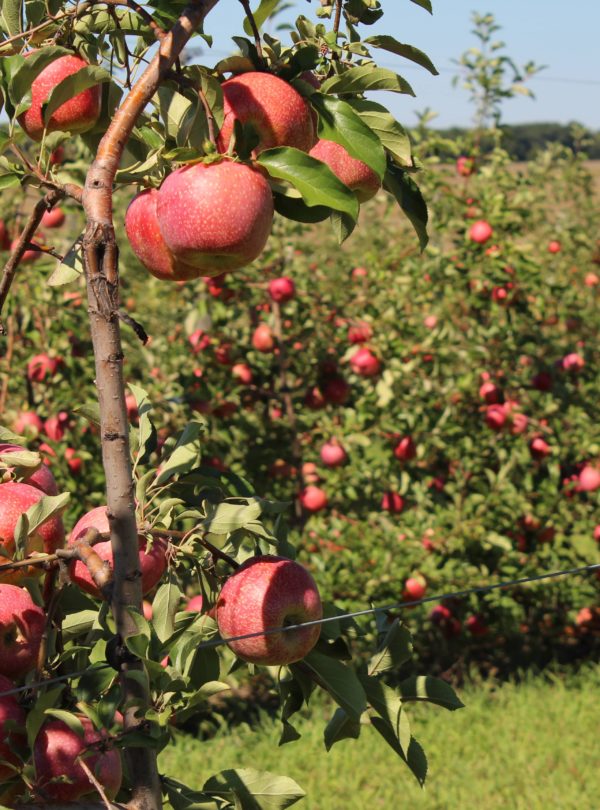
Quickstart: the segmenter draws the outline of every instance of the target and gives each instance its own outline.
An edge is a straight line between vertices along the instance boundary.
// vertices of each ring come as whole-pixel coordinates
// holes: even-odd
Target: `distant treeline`
[[[531,159],[549,143],[558,143],[585,152],[590,159],[600,159],[600,132],[592,132],[578,124],[538,123],[501,126],[504,135],[502,145],[516,161],[525,161]],[[463,139],[469,130],[455,127],[438,131],[440,135],[450,140]],[[453,156],[443,154],[444,150],[440,148],[440,157],[449,159]],[[486,146],[486,138],[481,142],[484,150]]]

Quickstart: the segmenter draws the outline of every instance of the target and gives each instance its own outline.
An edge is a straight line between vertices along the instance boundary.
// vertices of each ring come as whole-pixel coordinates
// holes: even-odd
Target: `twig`
[[[250,7],[249,0],[239,0],[244,9],[246,15],[253,33],[255,45],[260,60],[264,63],[263,53],[260,35],[257,25]]]
[[[102,786],[96,778],[89,767],[85,762],[83,757],[79,755],[78,760],[81,767],[84,771],[88,779],[100,796],[104,805],[107,810],[112,810],[113,806],[107,796]]]
[[[149,534],[154,537],[168,537],[172,539],[185,539],[199,529],[195,528],[187,531],[166,530],[160,529],[141,529],[142,533]],[[203,537],[198,538],[201,545],[213,554],[213,556],[226,562],[234,569],[239,568],[239,563],[225,552],[212,544]]]
[[[36,203],[21,235],[17,241],[16,245],[4,267],[2,277],[0,281],[0,335],[5,335],[6,331],[1,320],[1,315],[4,304],[8,295],[19,264],[30,242],[41,222],[44,213],[49,210],[66,195],[61,191],[55,189],[48,193]]]
[[[200,87],[198,90],[198,95],[206,114],[208,130],[209,139],[214,146],[216,146],[215,119],[211,109],[209,105],[205,94]]]
[[[336,0],[336,7],[333,27],[336,37],[336,44],[337,42],[337,37],[339,30],[341,21],[342,5],[342,0]]]
[[[148,343],[149,338],[143,326],[123,310],[118,310],[118,316],[121,321],[131,327],[144,346]]]

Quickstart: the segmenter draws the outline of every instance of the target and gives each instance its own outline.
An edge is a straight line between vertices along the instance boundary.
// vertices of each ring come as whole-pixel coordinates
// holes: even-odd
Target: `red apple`
[[[246,385],[250,385],[253,380],[253,376],[252,371],[248,365],[244,363],[238,363],[232,366],[231,372],[234,379],[238,380],[241,384]]]
[[[193,597],[188,600],[185,606],[185,611],[190,612],[201,612],[203,605],[203,596],[200,594]]]
[[[416,601],[422,599],[425,595],[427,588],[426,580],[421,576],[414,577],[410,577],[405,581],[403,593],[403,599],[406,601]]]
[[[465,622],[465,626],[470,634],[477,637],[485,635],[490,631],[482,616],[475,614],[468,617]]]
[[[177,260],[200,269],[203,275],[216,275],[246,266],[260,255],[270,234],[273,216],[273,200],[270,187],[263,174],[247,165],[229,160],[216,163],[188,165],[173,172],[165,179],[158,193],[157,213],[159,226],[167,246]]]
[[[217,139],[218,152],[227,152],[234,129],[235,120],[252,125],[260,140],[253,153],[257,154],[266,149],[279,146],[290,146],[308,152],[316,141],[310,105],[291,85],[270,73],[252,71],[230,78],[222,84],[224,104],[224,120]]]
[[[14,683],[4,676],[0,676],[0,801],[4,801],[1,784],[15,775],[15,771],[11,769],[8,765],[19,766],[20,762],[19,757],[15,755],[15,750],[23,743],[25,736],[25,730],[26,716],[25,712],[18,703],[16,695],[2,695],[2,693],[14,689]],[[8,728],[9,724],[12,724],[12,728]],[[9,764],[1,764],[4,762]]]
[[[373,354],[371,350],[363,346],[353,354],[350,359],[350,364],[353,371],[360,376],[367,377],[375,376],[379,373],[381,364],[377,356]]]
[[[268,287],[268,292],[270,297],[274,302],[281,303],[285,303],[291,300],[295,297],[296,291],[294,282],[291,278],[284,276],[270,281]]]
[[[435,329],[438,323],[438,319],[437,316],[432,314],[425,317],[423,323],[426,328],[431,330]]]
[[[353,279],[357,279],[364,278],[368,275],[368,270],[364,267],[357,267],[353,269],[351,274]]]
[[[308,512],[315,513],[324,509],[328,503],[328,499],[326,493],[320,488],[313,485],[309,485],[300,492],[300,502],[303,508]]]
[[[167,562],[167,542],[161,538],[155,538],[151,549],[147,551],[147,541],[145,537],[139,536],[139,561],[141,573],[142,593],[147,594],[157,584],[166,568]],[[68,541],[68,545],[73,545],[76,540],[83,536],[88,528],[92,527],[103,533],[110,531],[106,507],[101,506],[93,509],[82,517],[74,527]],[[91,576],[87,567],[81,561],[73,561],[70,566],[70,575],[73,582],[86,592],[97,598],[102,598],[101,594]],[[113,557],[110,539],[94,544],[93,548],[102,560],[106,561],[112,570],[113,564]]]
[[[57,148],[52,151],[50,155],[49,162],[50,166],[60,165],[64,160],[65,154],[64,147],[60,144]]]
[[[215,359],[218,364],[227,366],[232,365],[231,354],[232,347],[231,343],[223,343],[215,347]]]
[[[507,418],[507,414],[503,405],[494,404],[487,407],[485,413],[485,420],[488,427],[495,431],[500,431],[505,425]]]
[[[548,247],[548,251],[553,254],[555,254],[561,251],[562,247],[560,241],[556,240],[553,240],[549,242]]]
[[[329,441],[322,446],[320,453],[321,461],[328,467],[337,467],[343,465],[347,459],[347,455],[342,445],[334,441]]]
[[[475,162],[473,158],[462,155],[456,160],[456,168],[457,172],[460,176],[467,177],[471,176],[475,170]]]
[[[252,346],[258,351],[262,353],[268,353],[272,352],[275,346],[275,339],[269,325],[263,323],[257,326],[252,336]]]
[[[43,430],[43,423],[40,417],[35,412],[29,411],[23,411],[18,414],[13,426],[13,429],[17,434],[22,435],[28,433],[38,434]]]
[[[594,287],[600,283],[600,277],[596,273],[590,272],[585,275],[584,284],[589,287]]]
[[[573,352],[566,355],[561,362],[562,367],[565,371],[574,372],[580,371],[585,365],[585,360],[579,353]]]
[[[589,464],[586,464],[579,474],[578,483],[578,487],[580,491],[592,492],[600,488],[600,470],[596,467]]]
[[[373,337],[373,331],[370,325],[363,321],[361,321],[354,325],[351,325],[348,329],[348,339],[351,344],[358,344],[367,342]]]
[[[22,255],[21,259],[21,263],[31,263],[35,262],[43,256],[43,252],[38,250],[32,249],[26,249]],[[13,240],[10,245],[9,248],[11,252],[15,250],[17,246],[18,240]]]
[[[416,446],[412,436],[404,436],[399,440],[394,449],[394,454],[395,458],[401,461],[411,461],[416,455]]]
[[[600,524],[599,524],[595,526],[593,533],[594,540],[599,543],[600,543]]]
[[[151,603],[147,600],[143,600],[142,605],[142,611],[144,617],[148,622],[152,620],[153,614],[153,608]]]
[[[45,212],[42,217],[41,224],[42,227],[51,228],[56,228],[62,226],[65,221],[66,217],[64,210],[60,207],[56,207]]]
[[[64,456],[70,471],[74,476],[78,476],[81,474],[83,463],[83,459],[79,456],[77,454],[75,449],[71,447],[67,447],[64,452]]]
[[[8,584],[0,584],[0,675],[12,678],[20,678],[36,667],[40,645],[46,622],[44,611],[34,603],[27,589]]]
[[[499,403],[501,396],[501,391],[495,384],[489,381],[485,381],[479,388],[479,396],[488,404],[495,404]]]
[[[227,581],[221,591],[216,604],[216,616],[220,634],[225,639],[266,630],[309,621],[319,621],[322,617],[322,606],[317,586],[309,572],[303,566],[286,558],[269,555],[252,558],[242,565]],[[248,662],[265,665],[286,665],[304,658],[315,645],[320,635],[320,624],[305,628],[229,642],[229,646],[237,656]]]
[[[551,390],[553,386],[553,382],[552,375],[547,371],[541,371],[532,377],[531,383],[535,389],[541,391],[546,392]]]
[[[372,169],[363,162],[351,156],[342,145],[321,138],[310,151],[311,156],[325,163],[341,182],[354,191],[359,202],[364,202],[370,199],[377,193],[381,186],[379,178]]]
[[[38,489],[47,495],[55,496],[58,495],[58,488],[53,475],[46,464],[41,464],[40,467],[27,476],[25,483]],[[25,448],[17,445],[7,444],[0,444],[0,456],[9,456],[3,459],[4,463],[10,464],[10,455],[16,453],[22,452]],[[14,468],[8,467],[9,471]],[[27,468],[23,468],[24,473]]]
[[[381,509],[392,514],[397,514],[403,511],[405,504],[404,500],[399,493],[390,490],[385,492],[382,497],[381,504]]]
[[[51,379],[57,372],[59,368],[60,362],[58,358],[42,353],[34,356],[29,361],[27,365],[27,376],[30,381],[35,382],[41,382],[47,378]]]
[[[0,483],[0,544],[8,558],[13,558],[15,551],[15,540],[14,533],[18,520],[22,514],[44,497],[44,493],[35,487],[26,483],[12,482]],[[61,517],[55,515],[46,520],[29,538],[27,545],[26,552],[38,551],[48,553],[52,553],[64,544],[65,534]],[[42,573],[42,568],[38,567],[25,567],[0,573],[0,582],[7,583],[17,583],[23,581],[26,577],[38,576]]]
[[[481,244],[485,243],[492,236],[493,230],[489,223],[485,220],[478,220],[471,225],[468,234],[470,240],[476,243]]]
[[[137,425],[139,421],[139,415],[137,403],[135,396],[131,393],[128,393],[125,397],[125,402],[127,417],[128,421],[133,425]]]
[[[350,393],[350,386],[341,375],[335,374],[323,382],[321,386],[321,391],[324,398],[327,403],[337,405],[344,404],[348,398]]]
[[[57,442],[63,440],[69,421],[69,414],[65,411],[60,411],[59,413],[46,419],[44,423],[44,432],[49,439]]]
[[[192,267],[176,259],[167,246],[160,230],[157,217],[157,203],[159,192],[155,189],[146,189],[134,197],[128,206],[125,217],[125,231],[134,254],[150,273],[161,280],[182,281],[197,278],[201,275],[201,271],[196,267]]]
[[[211,340],[210,336],[200,329],[197,329],[190,335],[188,339],[194,354],[196,354],[210,346]]]
[[[85,90],[63,103],[52,115],[46,127],[44,125],[42,108],[51,92],[62,80],[88,66],[86,61],[75,55],[65,55],[57,58],[41,71],[31,85],[32,104],[30,108],[18,117],[19,123],[29,137],[36,141],[41,141],[45,130],[49,132],[58,131],[66,131],[78,133],[88,130],[96,123],[101,111],[101,85],[96,85]]]
[[[11,246],[11,241],[9,231],[4,221],[0,219],[0,250],[9,250]]]
[[[551,446],[541,437],[534,437],[531,441],[529,445],[530,452],[533,458],[537,460],[541,460],[547,457],[551,452]]]
[[[81,757],[86,751],[85,764],[102,786],[108,798],[113,800],[120,789],[122,778],[122,766],[119,751],[113,748],[107,748],[108,734],[104,731],[97,731],[89,718],[83,715],[77,715],[85,731],[82,737],[61,720],[51,719],[42,726],[34,742],[33,755],[36,777],[36,789],[50,802],[61,803],[76,802],[88,794],[96,794],[96,789],[79,762]]]

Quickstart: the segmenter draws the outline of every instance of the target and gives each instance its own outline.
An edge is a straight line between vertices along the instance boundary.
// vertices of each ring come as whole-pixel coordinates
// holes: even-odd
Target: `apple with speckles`
[[[321,138],[310,151],[310,155],[326,164],[342,183],[352,190],[360,203],[365,202],[373,197],[381,187],[381,183],[376,173],[363,162],[351,156],[343,146],[334,142]]]
[[[35,668],[46,621],[45,612],[34,603],[27,589],[9,584],[0,584],[0,675],[10,678],[20,678]]]

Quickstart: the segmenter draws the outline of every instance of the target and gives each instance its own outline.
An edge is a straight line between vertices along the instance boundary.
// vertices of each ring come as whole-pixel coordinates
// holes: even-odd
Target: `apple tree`
[[[0,185],[7,196],[22,190],[20,207],[0,225],[0,238],[10,251],[0,282],[0,306],[10,308],[13,284],[36,290],[26,266],[38,257],[58,262],[51,279],[53,286],[85,276],[98,402],[84,410],[102,454],[106,501],[85,514],[66,536],[62,516],[69,500],[16,434],[2,430],[0,502],[0,623],[7,628],[0,641],[0,773],[0,803],[9,805],[123,800],[138,808],[176,807],[259,807],[266,792],[270,806],[288,807],[304,794],[292,780],[251,770],[221,771],[196,791],[158,772],[156,755],[169,741],[174,729],[225,688],[230,668],[267,666],[281,694],[282,745],[299,737],[290,719],[319,687],[338,705],[324,733],[326,747],[360,734],[365,718],[423,783],[427,768],[425,755],[411,732],[405,706],[423,699],[452,709],[461,705],[448,685],[426,677],[385,680],[411,657],[410,637],[396,618],[377,617],[378,648],[368,663],[349,666],[355,624],[320,595],[314,579],[295,559],[286,528],[287,503],[266,501],[241,477],[202,464],[204,423],[199,417],[159,442],[155,415],[140,381],[128,382],[135,402],[126,399],[121,323],[146,342],[145,329],[120,307],[119,240],[126,239],[147,271],[171,284],[238,271],[262,254],[275,216],[302,223],[329,219],[340,241],[352,235],[362,203],[383,186],[410,219],[421,247],[427,243],[427,208],[413,178],[416,170],[406,132],[385,107],[366,96],[376,89],[414,95],[406,79],[376,64],[376,54],[386,50],[436,72],[425,53],[388,35],[362,36],[384,14],[379,0],[342,0],[318,4],[315,22],[301,14],[286,43],[260,31],[283,4],[262,0],[253,13],[247,0],[242,0],[235,54],[209,66],[186,58],[185,46],[195,38],[210,47],[207,16],[218,0],[178,3],[108,0],[85,2],[4,0],[0,16],[0,92],[8,126],[0,134]],[[47,225],[60,202],[81,210],[85,228],[65,256],[36,234],[45,216]],[[113,222],[113,193],[129,186],[133,198],[123,222]],[[40,353],[30,374],[46,374],[48,358]],[[184,608],[190,588],[203,598]],[[429,12],[429,0],[411,0]]]

